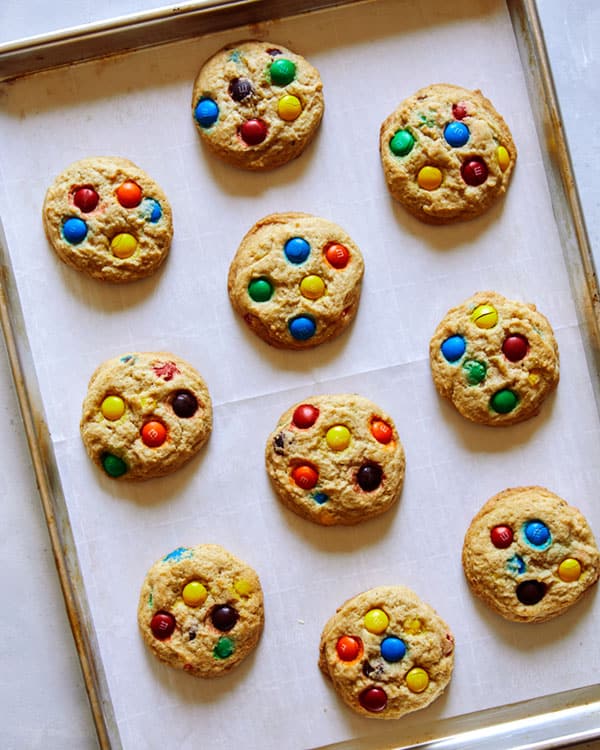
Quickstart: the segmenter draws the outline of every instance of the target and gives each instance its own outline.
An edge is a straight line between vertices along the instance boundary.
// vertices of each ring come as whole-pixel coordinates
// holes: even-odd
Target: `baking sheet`
[[[460,549],[468,521],[488,497],[509,485],[542,483],[582,509],[598,534],[599,424],[583,346],[513,32],[505,4],[491,0],[419,7],[407,2],[377,1],[216,35],[28,78],[2,87],[0,210],[109,690],[124,747],[191,747],[208,737],[214,747],[312,747],[355,737],[380,735],[388,741],[430,736],[441,719],[595,683],[599,664],[591,627],[599,605],[594,593],[556,621],[531,627],[501,621],[473,600],[461,576]],[[442,80],[484,90],[507,120],[520,153],[507,200],[479,220],[448,228],[428,227],[411,218],[387,196],[377,151],[379,125],[400,100],[423,85]],[[393,415],[408,455],[406,484],[398,507],[379,519],[351,529],[318,529],[278,505],[265,475],[262,457],[265,439],[285,407],[312,394],[356,390]],[[278,353],[254,338],[233,315],[226,294],[226,271],[241,237],[256,220],[272,211],[315,212],[344,226],[364,252],[366,272],[359,316],[347,335],[312,352]],[[434,606],[450,624],[458,641],[455,675],[444,697],[415,716],[384,724],[352,715],[339,701],[316,667],[320,628],[342,600],[372,585],[404,582]],[[176,475],[135,486],[116,483],[98,474],[86,457],[77,432],[81,405],[91,371],[104,359],[130,350],[170,350],[194,364],[207,380],[215,405],[215,429],[206,449]],[[200,146],[190,115],[191,83],[202,61],[226,42],[254,36],[287,45],[306,55],[322,72],[327,110],[319,136],[299,160],[271,174],[245,174],[214,161]],[[554,325],[561,353],[561,384],[538,418],[504,431],[468,424],[436,396],[426,362],[429,337],[444,312],[476,290],[487,288],[537,304]],[[144,649],[136,625],[137,594],[148,566],[174,547],[208,541],[222,544],[257,568],[266,594],[266,627],[259,649],[237,671],[219,681],[202,682],[158,664]],[[158,276],[126,287],[106,287],[61,265],[48,247],[39,218],[46,186],[72,160],[96,154],[124,155],[146,169],[166,191],[174,211],[175,237],[170,259]]]

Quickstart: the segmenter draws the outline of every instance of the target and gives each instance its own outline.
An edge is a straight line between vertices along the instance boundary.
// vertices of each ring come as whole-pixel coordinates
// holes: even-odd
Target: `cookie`
[[[207,386],[202,378],[191,365],[170,353],[160,352],[127,354],[107,361],[100,365],[91,378],[83,405],[80,427],[83,441],[90,458],[111,478],[141,480],[165,475],[177,469],[197,453],[208,438],[212,428],[212,406]]]
[[[355,596],[342,605],[324,627],[320,643],[319,667],[326,677],[331,679],[336,690],[347,705],[358,713],[371,718],[396,719],[410,712],[425,708],[442,694],[451,679],[454,660],[454,638],[448,626],[433,609],[405,586],[379,586]]]
[[[517,157],[517,152],[509,128],[488,99],[479,90],[471,91],[451,84],[435,84],[421,89],[407,99],[383,122],[380,132],[380,154],[386,182],[391,195],[421,221],[433,224],[442,224],[474,218],[484,212],[507,190]]]
[[[195,81],[192,102],[194,120],[202,140],[213,153],[232,165],[250,170],[268,170],[282,165],[299,156],[314,136],[322,118],[324,106],[321,81],[318,71],[301,56],[278,44],[259,41],[245,41],[222,48],[204,64]]]
[[[179,547],[153,565],[146,576],[141,591],[138,609],[138,624],[145,643],[158,659],[175,668],[181,669],[194,676],[208,678],[224,674],[236,667],[257,645],[264,625],[263,596],[259,578],[251,567],[221,547],[213,544],[206,544],[193,547]]]
[[[487,501],[471,522],[465,536],[462,554],[464,572],[473,592],[491,608],[506,619],[518,622],[541,622],[559,615],[578,601],[589,587],[597,581],[600,573],[600,555],[592,532],[584,516],[568,503],[542,486],[508,488]]]
[[[229,269],[228,292],[233,308],[259,337],[275,347],[289,349],[304,349],[316,346],[340,334],[353,320],[359,304],[364,265],[360,250],[344,230],[329,220],[302,213],[271,214],[257,222],[243,238]]]
[[[288,409],[282,416],[267,442],[265,457],[267,470],[279,499],[291,510],[306,519],[322,525],[352,525],[382,513],[392,506],[398,498],[404,481],[405,459],[403,447],[392,419],[371,401],[355,394],[339,394],[314,396]]]
[[[43,208],[43,223],[49,241],[59,258],[68,265],[97,279],[117,283],[134,281],[150,275],[156,271],[168,255],[173,234],[172,216],[169,202],[161,189],[144,171],[126,159],[114,157],[92,157],[75,162],[59,175],[47,192]]]
[[[451,309],[438,326],[430,342],[430,362],[434,383],[441,396],[450,400],[461,414],[469,420],[490,426],[505,426],[520,422],[537,414],[546,398],[555,388],[559,379],[559,354],[553,331],[547,319],[531,304],[510,300],[495,292],[476,293],[460,305]]]

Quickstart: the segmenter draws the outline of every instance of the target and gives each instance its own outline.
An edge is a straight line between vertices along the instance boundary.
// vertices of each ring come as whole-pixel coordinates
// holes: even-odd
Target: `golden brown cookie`
[[[47,192],[43,208],[43,222],[48,239],[60,259],[74,268],[98,279],[117,283],[135,281],[151,274],[158,269],[168,255],[173,234],[171,208],[163,191],[144,171],[126,159],[114,157],[92,157],[75,162],[59,175]]]
[[[301,56],[278,44],[259,41],[242,41],[225,47],[214,55],[202,66],[194,85],[192,103],[194,120],[203,142],[218,156],[232,165],[251,170],[266,170],[280,166],[299,156],[315,135],[322,117],[324,105],[321,80],[318,71]]]
[[[228,293],[234,309],[260,338],[277,348],[304,349],[316,346],[340,334],[354,318],[359,303],[364,265],[360,250],[345,231],[331,221],[304,213],[282,213],[267,216],[256,223],[243,239],[230,266],[228,281]]]
[[[461,414],[471,421],[493,426],[506,426],[525,420],[537,414],[546,398],[555,388],[559,379],[559,359],[557,343],[548,320],[531,304],[510,300],[495,292],[479,292],[448,312],[436,329],[430,343],[430,363],[434,382],[439,394],[450,400]]]
[[[91,378],[84,402],[80,428],[83,441],[90,458],[111,478],[138,480],[161,476],[177,469],[197,453],[208,438],[212,428],[212,404],[207,387],[203,379],[191,365],[170,353],[160,352],[130,353],[107,361],[100,365]]]
[[[507,619],[519,622],[541,622],[559,615],[578,601],[589,587],[597,581],[600,573],[600,555],[592,532],[584,516],[568,503],[542,486],[508,488],[487,501],[471,522],[465,536],[462,554],[464,572],[473,592],[495,611]]]
[[[222,675],[235,667],[256,647],[263,628],[264,618],[262,590],[258,576],[251,567],[221,547],[213,544],[205,544],[193,547],[179,547],[154,564],[146,576],[141,591],[138,609],[138,623],[145,643],[157,658],[175,668],[181,669],[194,676],[208,678]]]
[[[287,410],[282,416],[267,442],[265,457],[267,470],[280,500],[290,509],[306,519],[322,525],[352,525],[383,513],[397,501],[404,481],[405,459],[403,447],[392,419],[376,405],[364,397],[353,394],[313,396]]]
[[[450,84],[435,84],[423,88],[407,99],[382,123],[380,134],[380,153],[387,186],[392,196],[417,218],[427,223],[441,224],[474,218],[487,210],[507,189],[515,163],[517,152],[509,129],[490,101],[478,90],[472,91]]]
[[[447,625],[432,608],[405,586],[380,586],[360,594],[345,602],[323,628],[320,644],[319,667],[326,676],[331,679],[336,690],[347,705],[358,713],[371,718],[396,719],[410,712],[424,708],[440,696],[450,681],[454,660],[454,638]]]

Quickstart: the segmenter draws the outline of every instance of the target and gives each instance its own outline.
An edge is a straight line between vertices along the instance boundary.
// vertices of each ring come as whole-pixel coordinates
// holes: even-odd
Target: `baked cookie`
[[[407,99],[383,122],[380,132],[380,153],[385,177],[390,194],[416,217],[426,223],[441,224],[470,219],[486,211],[507,189],[516,160],[517,152],[510,132],[504,120],[479,90],[471,91],[451,84],[435,84],[421,89]]]
[[[340,334],[353,320],[359,303],[364,265],[361,252],[346,232],[334,223],[322,218],[302,213],[282,213],[267,216],[256,223],[244,237],[231,264],[228,279],[229,297],[235,310],[258,336],[275,347],[290,349],[304,349],[313,347]]]
[[[346,704],[359,713],[372,718],[394,719],[427,706],[442,694],[451,678],[454,660],[454,638],[447,625],[432,608],[405,586],[381,586],[359,594],[343,604],[325,626],[321,635],[319,665],[325,676],[331,679],[336,690]]]
[[[138,623],[146,645],[162,661],[175,668],[182,669],[194,676],[208,678],[222,675],[237,666],[257,645],[264,623],[263,596],[259,578],[251,567],[221,547],[213,544],[205,544],[189,548],[179,547],[153,565],[146,576],[141,591],[138,609]]]
[[[450,400],[461,414],[471,421],[493,426],[506,426],[528,419],[538,413],[544,400],[555,388],[559,379],[559,358],[557,344],[549,321],[531,304],[510,300],[496,292],[479,292],[448,312],[436,329],[430,343],[430,362],[434,382],[439,394]]]
[[[59,175],[47,192],[43,208],[43,221],[47,237],[60,259],[74,268],[98,279],[117,283],[134,281],[153,274],[168,256],[173,233],[171,209],[164,192],[144,171],[126,159],[114,157],[92,157],[75,162]]]
[[[324,103],[319,72],[301,56],[282,46],[267,42],[250,40],[228,45],[211,57],[201,68],[194,85],[192,103],[194,120],[203,141],[215,154],[232,165],[250,170],[268,170],[282,165],[297,157],[314,137],[323,115]]]
[[[587,589],[597,581],[600,573],[600,554],[588,523],[581,513],[562,499],[541,486],[507,488],[486,502],[471,523],[465,536],[462,557],[464,572],[473,592],[495,611],[507,619],[519,622],[541,622],[559,615],[578,601]]]
[[[91,378],[84,402],[80,428],[83,441],[90,458],[111,478],[138,480],[161,476],[176,470],[193,456],[207,440],[212,428],[212,406],[207,386],[202,378],[191,365],[169,353],[161,352],[132,353],[109,360],[100,365]]]
[[[265,458],[267,470],[280,500],[291,510],[306,519],[322,525],[352,525],[384,512],[397,501],[404,481],[405,465],[404,450],[392,419],[376,405],[364,397],[352,394],[314,396],[288,409],[282,416],[267,442]]]

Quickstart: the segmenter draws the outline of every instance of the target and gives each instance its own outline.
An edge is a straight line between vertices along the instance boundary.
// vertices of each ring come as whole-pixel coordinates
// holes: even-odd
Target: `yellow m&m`
[[[363,622],[366,629],[370,632],[376,634],[381,634],[386,630],[389,624],[389,618],[383,610],[378,608],[373,609],[368,611],[364,618]]]
[[[406,676],[406,682],[408,687],[411,692],[420,693],[426,689],[429,683],[429,677],[427,672],[423,669],[419,667],[410,669]]]
[[[185,603],[186,604],[191,607],[197,607],[204,603],[208,595],[208,592],[205,586],[199,581],[191,581],[183,588],[182,597]]]
[[[111,240],[111,251],[117,258],[124,259],[131,257],[136,250],[138,245],[137,240],[130,233],[119,233]]]
[[[298,118],[302,111],[302,106],[300,101],[296,96],[290,95],[285,95],[278,101],[278,114],[280,118],[286,121],[293,121]]]
[[[319,299],[324,294],[325,288],[325,284],[322,278],[316,275],[310,275],[303,278],[300,285],[301,294],[306,298],[313,300]]]
[[[415,617],[406,619],[403,624],[403,628],[409,633],[414,634],[418,633],[423,629],[423,625],[420,619]]]
[[[418,172],[417,183],[422,188],[431,191],[437,189],[442,183],[442,171],[436,167],[429,166],[425,166]]]
[[[123,400],[117,396],[107,396],[103,401],[101,405],[101,412],[105,418],[111,421],[115,421],[121,418],[125,411],[125,405]]]
[[[330,448],[335,451],[341,451],[346,449],[350,442],[351,435],[349,429],[342,425],[337,425],[332,427],[327,431],[326,438],[327,443]]]
[[[244,579],[238,579],[234,584],[234,588],[237,594],[243,597],[246,597],[250,595],[252,591],[252,586],[250,582]]]
[[[571,558],[567,558],[561,562],[558,569],[558,575],[561,580],[565,582],[575,582],[580,578],[582,570],[581,565],[578,560]]]
[[[478,327],[482,329],[491,329],[498,323],[498,314],[496,309],[491,305],[484,304],[476,307],[471,314],[471,319],[475,324]]]
[[[509,154],[507,150],[504,146],[498,146],[496,153],[498,163],[500,168],[502,172],[505,172],[508,167],[510,163],[510,158]]]

